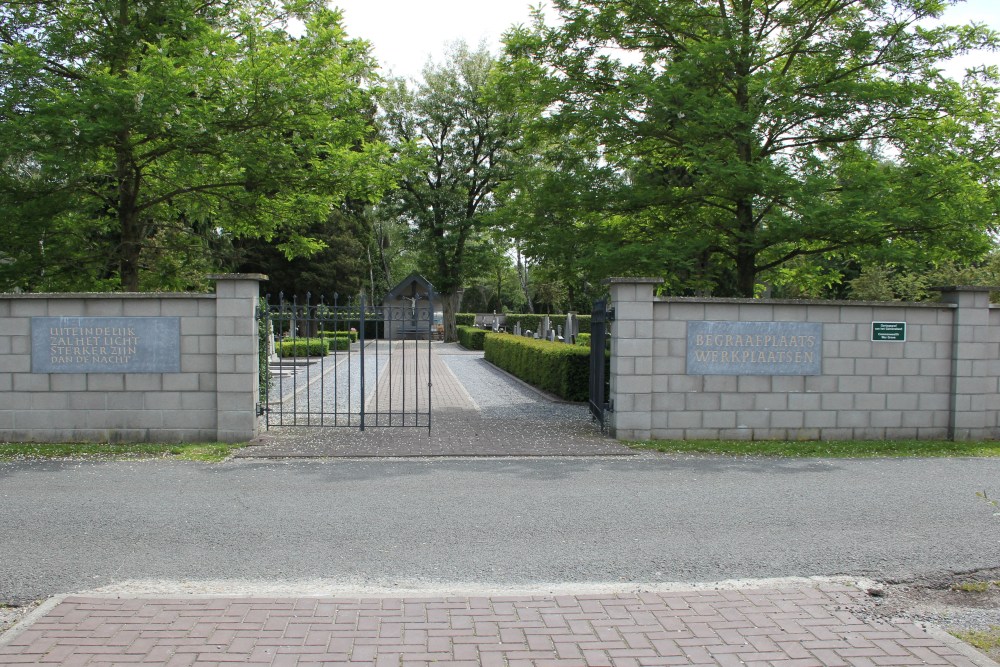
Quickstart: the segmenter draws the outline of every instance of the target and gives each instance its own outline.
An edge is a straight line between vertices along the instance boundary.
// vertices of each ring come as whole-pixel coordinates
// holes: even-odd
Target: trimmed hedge
[[[336,339],[302,338],[298,339],[281,341],[276,343],[276,355],[281,358],[290,357],[294,358],[301,357],[326,356],[329,352],[331,342]]]
[[[538,331],[544,314],[524,314],[506,313],[506,328],[511,332],[517,323],[521,323],[522,330]],[[475,313],[460,313],[456,315],[456,325],[467,326],[474,326]],[[590,333],[591,315],[577,315],[579,323],[579,329],[581,333]],[[566,319],[566,314],[549,315],[550,323],[553,328],[560,325],[565,327]]]
[[[457,329],[458,340],[461,345],[469,350],[484,350],[485,335],[490,332],[470,326],[458,326]]]
[[[592,335],[591,333],[580,333],[577,338],[575,344],[589,349]]]
[[[486,360],[539,388],[571,401],[587,401],[589,394],[589,349],[579,346],[532,339],[506,334],[486,332],[484,347]]]
[[[349,338],[351,342],[356,342],[358,339],[358,331],[320,331],[319,335],[326,338],[338,338],[345,337]]]

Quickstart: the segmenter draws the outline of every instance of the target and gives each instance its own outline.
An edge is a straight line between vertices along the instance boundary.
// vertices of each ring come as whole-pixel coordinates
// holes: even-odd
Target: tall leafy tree
[[[445,340],[457,340],[455,318],[469,266],[471,244],[488,228],[488,213],[498,207],[497,186],[511,177],[523,118],[517,109],[498,96],[492,73],[495,59],[484,47],[473,51],[463,44],[457,44],[444,64],[427,66],[422,81],[414,85],[398,80],[389,85],[382,102],[386,130],[402,155],[407,155],[411,169],[395,194],[398,214],[410,223],[425,260],[422,268],[443,300]]]
[[[997,35],[979,25],[924,27],[943,13],[947,0],[553,0],[561,23],[546,27],[540,15],[533,29],[512,32],[507,41],[512,68],[550,108],[548,136],[592,135],[600,148],[598,170],[612,169],[617,178],[596,181],[593,217],[573,216],[583,248],[596,238],[596,252],[632,272],[655,272],[684,285],[721,294],[753,296],[762,278],[795,280],[788,268],[806,265],[798,259],[873,250],[982,253],[989,245],[988,232],[997,221],[996,150],[982,142],[994,131],[996,90],[987,84],[996,72],[982,71],[964,86],[941,75],[938,62],[974,48],[997,46]]]
[[[347,197],[362,201],[377,198],[393,179],[385,146],[371,140],[370,97],[365,83],[373,66],[365,43],[346,38],[337,13],[309,0],[168,0],[14,0],[0,6],[0,224],[6,244],[0,250],[0,277],[5,287],[127,289],[162,287],[180,247],[192,254],[210,254],[233,237],[273,238],[286,256],[310,254],[323,246],[309,231],[324,223]],[[286,28],[293,17],[303,21],[304,33],[296,38]]]

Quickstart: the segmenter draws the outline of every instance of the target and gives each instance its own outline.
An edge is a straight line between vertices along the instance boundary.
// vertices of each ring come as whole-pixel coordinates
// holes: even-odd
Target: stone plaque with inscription
[[[31,322],[32,344],[32,373],[180,373],[180,317],[32,317]]]
[[[758,322],[692,321],[687,323],[687,375],[821,375],[822,357],[822,324],[798,322]]]

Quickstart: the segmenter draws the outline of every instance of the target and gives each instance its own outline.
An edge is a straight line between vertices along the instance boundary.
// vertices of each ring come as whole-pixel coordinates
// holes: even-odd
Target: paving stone
[[[865,614],[854,614],[866,604],[863,591],[842,587],[805,586],[794,590],[743,590],[591,595],[351,600],[316,597],[296,599],[215,598],[190,600],[68,597],[26,629],[17,628],[0,641],[0,664],[94,665],[140,663],[205,667],[216,664],[316,665],[553,665],[596,666],[696,664],[729,666],[759,664],[785,667],[931,664],[955,667],[978,664],[914,624],[867,621]],[[538,610],[548,627],[526,627],[514,610]],[[163,631],[179,615],[193,621],[184,631]],[[239,631],[219,629],[220,623],[241,618]],[[270,630],[279,617],[285,633],[278,635]],[[104,619],[119,619],[109,635]],[[432,629],[426,621],[432,613],[440,619]],[[739,608],[740,615],[720,613],[726,608]],[[698,616],[683,615],[690,607],[701,610]],[[785,621],[789,615],[798,616],[803,625]]]

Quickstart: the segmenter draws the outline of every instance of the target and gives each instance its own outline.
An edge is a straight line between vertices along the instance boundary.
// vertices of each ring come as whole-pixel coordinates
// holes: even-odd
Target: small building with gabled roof
[[[391,340],[414,338],[438,338],[443,332],[443,304],[435,292],[432,284],[417,272],[413,272],[388,292],[383,300],[384,337]]]

